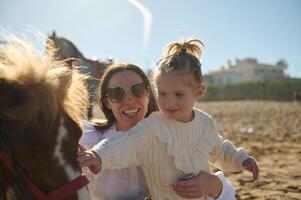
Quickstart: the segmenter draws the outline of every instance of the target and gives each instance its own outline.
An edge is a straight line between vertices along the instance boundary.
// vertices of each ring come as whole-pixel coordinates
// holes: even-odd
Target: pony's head
[[[79,120],[85,118],[86,110],[88,103],[88,95],[85,84],[86,76],[82,75],[72,68],[72,63],[70,60],[66,61],[55,61],[53,58],[54,50],[49,48],[44,57],[41,57],[37,51],[28,43],[14,36],[10,35],[5,37],[8,43],[0,49],[0,128],[7,139],[1,143],[9,146],[17,166],[24,171],[30,180],[37,186],[47,193],[66,183],[80,173],[80,169],[76,161],[77,144],[82,132],[80,127]],[[3,180],[11,184],[15,184],[8,172],[0,172],[0,176],[4,174]],[[0,160],[0,170],[5,170],[2,164]],[[69,199],[77,199],[75,194]]]
[[[52,34],[48,35],[48,37],[46,43],[46,52],[49,48],[51,49],[55,48],[56,50],[54,53],[54,58],[57,60],[63,60],[69,58],[74,58],[81,59],[84,57],[83,55],[73,43],[69,40],[63,37],[57,37],[56,33],[53,30]]]
[[[80,73],[84,74],[88,74],[90,78],[87,81],[87,87],[89,92],[90,100],[89,98],[90,105],[88,109],[88,117],[91,118],[92,116],[92,104],[94,104],[96,100],[96,89],[98,88],[99,82],[102,76],[105,69],[108,65],[112,64],[113,60],[108,60],[105,62],[101,62],[97,59],[94,58],[92,59],[84,56],[78,49],[69,39],[62,37],[58,37],[54,31],[48,37],[46,43],[46,54],[49,50],[53,52],[53,59],[58,60],[63,60],[71,58],[75,59],[75,64]],[[55,51],[52,50],[55,49]]]

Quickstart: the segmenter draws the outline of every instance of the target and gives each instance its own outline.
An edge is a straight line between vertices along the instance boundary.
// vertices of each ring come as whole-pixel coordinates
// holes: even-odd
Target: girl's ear
[[[201,84],[200,84],[197,89],[196,94],[196,98],[198,99],[204,96],[206,89],[205,85]]]

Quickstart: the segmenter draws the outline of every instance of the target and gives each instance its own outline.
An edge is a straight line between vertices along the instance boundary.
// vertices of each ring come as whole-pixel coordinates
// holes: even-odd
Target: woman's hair
[[[116,122],[116,118],[113,114],[112,110],[108,109],[107,104],[108,100],[106,96],[109,82],[113,76],[114,75],[120,72],[126,71],[130,71],[135,73],[139,75],[145,85],[149,95],[149,100],[148,109],[145,117],[147,117],[153,112],[158,110],[158,108],[156,100],[152,90],[150,82],[148,78],[144,72],[139,67],[132,64],[124,63],[115,63],[108,67],[103,75],[102,80],[100,86],[100,98],[99,103],[100,107],[106,118],[107,119],[103,122],[97,122],[95,119],[94,124],[95,128],[99,129],[100,130],[104,130],[110,127]]]
[[[201,64],[199,59],[202,55],[203,51],[202,52],[202,47],[204,47],[203,43],[198,39],[192,39],[188,40],[187,38],[184,38],[179,41],[170,43],[164,48],[163,55],[157,64],[157,69],[154,74],[154,79],[159,75],[163,73],[171,72],[171,71],[191,73],[197,83],[202,83],[202,77]]]

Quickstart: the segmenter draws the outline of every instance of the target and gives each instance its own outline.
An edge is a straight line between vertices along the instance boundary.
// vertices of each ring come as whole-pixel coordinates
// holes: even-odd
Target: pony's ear
[[[4,110],[12,108],[18,106],[24,101],[25,97],[25,93],[20,86],[17,85],[17,83],[10,82],[6,80],[2,79],[0,79],[0,112],[4,111]]]
[[[55,39],[56,38],[56,34],[54,30],[53,31],[50,37],[51,39]]]
[[[73,69],[74,64],[77,60],[74,58],[68,58],[62,61],[65,62],[70,69]]]

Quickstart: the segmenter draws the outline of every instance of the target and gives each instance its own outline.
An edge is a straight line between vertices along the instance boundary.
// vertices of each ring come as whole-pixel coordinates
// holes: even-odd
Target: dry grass
[[[301,199],[301,133],[301,104],[289,102],[255,101],[238,101],[236,102],[209,102],[197,104],[198,106],[213,116],[218,121],[221,126],[222,135],[232,141],[238,146],[243,146],[254,157],[258,160],[261,172],[258,182],[251,182],[251,174],[247,172],[232,174],[228,174],[231,181],[235,186],[237,193],[237,199],[289,199]],[[242,128],[252,128],[254,132],[250,133],[242,132]]]

